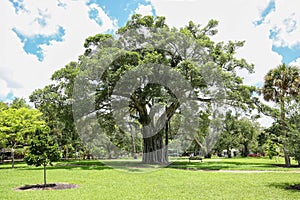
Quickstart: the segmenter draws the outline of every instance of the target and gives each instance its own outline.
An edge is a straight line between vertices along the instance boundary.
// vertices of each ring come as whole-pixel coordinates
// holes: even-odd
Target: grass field
[[[49,183],[59,182],[64,183],[71,183],[79,185],[79,188],[66,190],[20,191],[15,191],[14,188],[25,185],[42,183],[43,173],[42,168],[28,167],[26,164],[18,163],[15,169],[10,169],[10,164],[4,164],[0,165],[0,200],[13,199],[58,199],[62,200],[75,199],[172,199],[300,199],[300,191],[286,189],[291,185],[300,184],[300,171],[296,168],[287,169],[275,166],[284,162],[281,160],[276,161],[262,158],[248,158],[246,159],[208,159],[201,163],[196,161],[190,163],[185,159],[177,161],[167,168],[163,168],[155,171],[149,168],[135,168],[134,162],[126,160],[122,161],[109,161],[112,162],[117,162],[121,167],[122,163],[129,167],[122,170],[113,169],[104,165],[98,161],[73,161],[56,163],[56,166],[49,167],[47,171],[48,179]],[[263,170],[263,173],[257,170]]]

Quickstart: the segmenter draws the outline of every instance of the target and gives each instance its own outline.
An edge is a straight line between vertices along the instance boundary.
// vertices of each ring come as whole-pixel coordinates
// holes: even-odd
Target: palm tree
[[[291,102],[296,97],[300,94],[300,75],[299,68],[292,66],[288,66],[285,64],[281,64],[276,68],[271,70],[266,74],[262,91],[263,96],[266,101],[272,101],[280,105],[280,115],[281,133],[284,139],[283,142],[283,148],[286,166],[290,168],[290,162],[289,155],[287,149],[287,136],[286,113],[286,104]]]

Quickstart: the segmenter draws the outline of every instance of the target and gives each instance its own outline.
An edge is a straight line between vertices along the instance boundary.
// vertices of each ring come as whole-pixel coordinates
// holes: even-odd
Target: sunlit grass
[[[49,183],[59,182],[64,183],[71,183],[79,185],[79,188],[66,190],[38,191],[16,191],[12,189],[24,185],[42,183],[43,173],[42,168],[29,167],[24,164],[18,163],[15,169],[10,169],[10,164],[0,165],[0,200],[13,199],[58,199],[62,200],[75,199],[162,199],[255,199],[300,199],[300,192],[285,189],[289,185],[296,184],[300,184],[300,173],[289,172],[237,173],[212,171],[192,170],[180,170],[172,168],[164,168],[154,171],[146,167],[139,170],[135,166],[134,161],[130,160],[127,168],[116,170],[102,164],[101,162],[93,160],[94,161],[72,161],[56,163],[56,165],[48,168],[47,174]],[[205,166],[209,169],[213,166],[217,168],[216,166],[223,170],[227,169],[240,170],[278,170],[274,163],[282,164],[282,160],[276,161],[274,160],[251,158],[245,159],[224,159],[220,160],[214,159],[209,160],[205,158],[204,162],[194,161],[189,163],[187,159],[180,160],[173,165],[190,166]],[[121,165],[125,160],[117,162]]]

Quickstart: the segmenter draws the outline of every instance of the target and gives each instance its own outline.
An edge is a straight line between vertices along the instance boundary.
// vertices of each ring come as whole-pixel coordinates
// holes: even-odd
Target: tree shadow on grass
[[[164,167],[165,166],[143,164],[139,161],[117,160],[107,160],[103,161],[99,160],[78,160],[76,161],[65,161],[56,163],[52,166],[47,166],[47,170],[52,170],[61,169],[70,170],[74,169],[79,170],[77,169],[86,170],[100,170],[115,169],[124,170],[130,172],[143,172],[148,169],[155,169],[160,167]],[[42,170],[42,168],[40,167],[34,168],[36,167],[24,167],[23,170]]]
[[[195,161],[190,161],[192,162],[186,161],[177,161],[168,166],[168,168],[194,170],[210,170],[214,171],[221,170],[227,170],[231,169],[232,170],[236,169],[241,170],[260,170],[260,169],[264,170],[271,169],[269,170],[274,169],[274,166],[264,163],[256,163],[258,162],[253,163],[249,163],[232,161],[233,162],[225,161],[227,162],[221,161],[207,161],[206,163],[205,159],[203,162]]]
[[[300,192],[300,183],[273,183],[268,186],[273,187],[274,187],[278,189],[287,190],[289,191]]]
[[[0,163],[0,170],[3,169],[12,169],[12,165],[11,161],[7,161],[9,162]],[[28,166],[23,164],[25,164],[25,162],[21,161],[15,161],[14,168],[14,169],[18,169],[25,168]]]
[[[286,168],[299,169],[299,165],[291,165],[290,167],[286,167],[286,165],[284,164],[272,164],[272,166],[280,168]]]
[[[54,170],[61,169],[70,170],[74,169],[89,170],[103,170],[112,169],[111,167],[107,166],[102,163],[98,161],[65,161],[63,162],[56,163],[52,166],[48,165],[47,168],[47,170]],[[25,167],[21,169],[24,170],[42,170],[42,168],[40,167]]]

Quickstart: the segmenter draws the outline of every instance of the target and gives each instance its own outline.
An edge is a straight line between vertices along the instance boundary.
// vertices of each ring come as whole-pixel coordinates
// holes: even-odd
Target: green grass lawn
[[[245,159],[207,159],[202,163],[195,161],[190,163],[185,159],[177,161],[168,167],[153,171],[153,168],[135,168],[134,162],[126,160],[122,161],[112,161],[110,162],[118,162],[121,166],[123,161],[128,167],[121,170],[113,169],[104,165],[98,161],[73,161],[56,163],[56,166],[49,167],[47,171],[48,179],[49,184],[56,182],[77,184],[81,187],[75,189],[63,190],[25,191],[15,191],[13,188],[20,186],[32,184],[42,183],[43,173],[42,168],[29,167],[24,164],[17,164],[15,169],[10,169],[10,165],[6,164],[0,165],[0,200],[11,199],[58,199],[62,200],[75,199],[162,199],[264,199],[300,199],[300,191],[289,190],[285,188],[290,185],[300,184],[300,173],[295,172],[296,168],[291,169],[294,171],[285,171],[286,169],[274,166],[274,164],[282,164],[282,160],[277,161],[261,158],[247,158]],[[247,170],[258,170],[279,171],[277,172],[269,172],[259,173],[255,171],[251,173]],[[227,172],[223,172],[223,170],[238,170],[237,173]],[[181,170],[190,168],[194,170]]]

